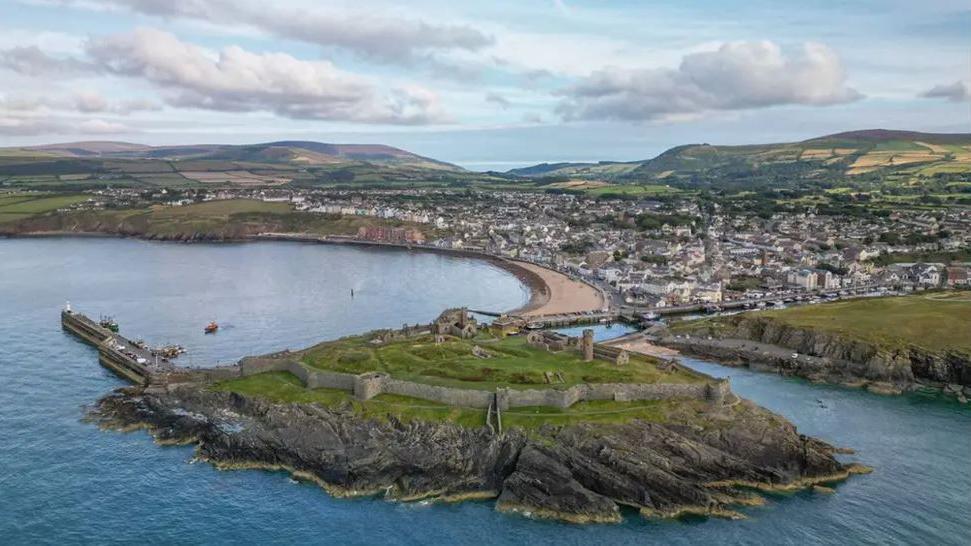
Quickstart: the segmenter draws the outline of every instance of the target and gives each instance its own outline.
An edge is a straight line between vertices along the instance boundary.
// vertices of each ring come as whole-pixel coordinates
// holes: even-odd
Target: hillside
[[[250,186],[361,184],[448,182],[469,177],[469,173],[457,166],[418,155],[401,149],[379,144],[336,144],[305,141],[283,141],[246,145],[207,145],[151,146],[122,142],[91,141],[13,148],[0,148],[0,186],[36,189],[61,189],[80,190],[108,185],[137,187]]]
[[[601,180],[615,183],[668,184],[677,187],[786,187],[801,183],[823,186],[887,183],[914,186],[927,180],[957,178],[964,181],[971,175],[971,134],[940,134],[883,130],[867,130],[834,134],[793,143],[733,146],[720,146],[708,144],[690,144],[672,148],[652,159],[630,162],[570,163],[545,164],[509,171],[513,175],[534,178]]]

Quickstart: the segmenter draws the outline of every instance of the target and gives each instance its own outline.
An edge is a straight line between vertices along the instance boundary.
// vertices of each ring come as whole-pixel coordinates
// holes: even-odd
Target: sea
[[[770,495],[765,506],[741,509],[748,519],[737,521],[694,517],[670,521],[647,521],[631,510],[622,524],[581,526],[501,514],[488,501],[453,504],[390,502],[380,498],[334,499],[315,485],[294,481],[285,472],[223,471],[193,460],[193,447],[159,447],[146,432],[105,432],[82,418],[92,402],[126,383],[97,364],[96,350],[60,330],[59,311],[69,300],[73,308],[90,316],[111,315],[125,335],[155,344],[177,343],[187,347],[183,365],[202,366],[230,362],[244,355],[294,348],[371,329],[431,321],[443,308],[460,306],[489,311],[509,310],[527,302],[528,292],[512,274],[475,259],[409,251],[281,242],[226,244],[179,244],[120,239],[47,238],[0,240],[0,544],[459,544],[830,544],[969,544],[971,527],[971,408],[928,394],[891,397],[686,359],[686,364],[711,375],[730,377],[735,392],[788,418],[805,433],[857,452],[844,457],[873,467],[875,472],[836,485],[834,495],[810,491]],[[601,340],[630,331],[622,325],[599,325],[595,335]],[[213,319],[221,325],[217,335],[205,335],[202,328]]]

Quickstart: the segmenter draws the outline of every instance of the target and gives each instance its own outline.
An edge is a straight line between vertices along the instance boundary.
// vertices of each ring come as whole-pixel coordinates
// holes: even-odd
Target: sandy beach
[[[529,317],[544,315],[565,314],[586,311],[600,311],[604,306],[603,297],[599,290],[585,283],[575,280],[564,274],[530,263],[518,261],[512,262],[515,266],[523,269],[538,277],[541,283],[529,283],[534,295],[528,305],[516,312],[522,316]]]

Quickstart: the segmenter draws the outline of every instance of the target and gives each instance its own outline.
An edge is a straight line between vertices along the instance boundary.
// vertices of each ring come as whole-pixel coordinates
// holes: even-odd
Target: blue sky
[[[925,0],[783,2],[756,0],[653,2],[593,0],[445,1],[436,0],[256,2],[252,0],[0,0],[0,146],[76,140],[125,140],[156,144],[213,142],[240,143],[293,138],[335,142],[382,142],[474,168],[503,168],[543,161],[641,159],[686,142],[749,143],[799,139],[847,130],[877,127],[949,132],[971,132],[971,7],[965,2]]]

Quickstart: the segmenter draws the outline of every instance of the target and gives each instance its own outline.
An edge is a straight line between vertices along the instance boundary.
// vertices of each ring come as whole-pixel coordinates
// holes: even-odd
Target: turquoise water
[[[390,503],[376,499],[334,500],[315,486],[295,483],[284,474],[258,471],[219,472],[206,464],[193,464],[191,447],[157,447],[147,433],[106,433],[81,420],[85,405],[124,383],[96,364],[96,351],[59,330],[58,311],[66,298],[87,314],[114,313],[124,333],[186,344],[196,364],[230,360],[244,354],[291,347],[372,328],[428,320],[443,307],[457,305],[499,310],[518,306],[526,296],[513,276],[478,262],[445,256],[296,244],[186,245],[117,240],[50,239],[46,240],[0,240],[0,484],[0,544],[72,543],[225,544],[233,543],[438,544],[590,544],[711,543],[728,544],[967,543],[971,505],[971,410],[952,402],[917,397],[882,397],[855,390],[826,387],[694,361],[690,364],[713,375],[731,374],[735,391],[789,417],[805,432],[859,451],[853,458],[875,467],[875,473],[840,484],[835,495],[804,493],[772,497],[766,507],[747,509],[748,521],[705,520],[648,522],[631,513],[623,525],[574,526],[498,514],[487,501],[452,505]],[[212,318],[225,325],[216,336],[202,336],[201,327]]]
[[[573,327],[556,329],[557,331],[570,336],[582,336],[584,329],[592,329],[593,333],[594,341],[599,342],[605,341],[623,336],[633,332],[638,329],[631,325],[623,323],[584,325]]]

